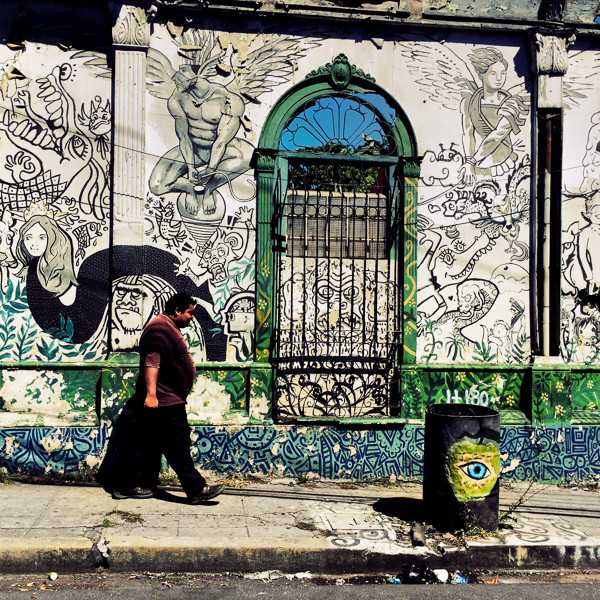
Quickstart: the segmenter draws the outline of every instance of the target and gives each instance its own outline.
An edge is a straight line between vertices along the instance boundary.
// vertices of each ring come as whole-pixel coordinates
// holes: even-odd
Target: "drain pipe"
[[[550,332],[551,316],[550,304],[551,292],[551,246],[553,241],[550,223],[550,217],[552,205],[552,192],[554,187],[552,183],[552,159],[553,153],[552,128],[552,121],[549,115],[545,118],[544,126],[545,138],[544,150],[543,201],[542,217],[543,221],[542,227],[541,248],[542,266],[541,264],[542,293],[541,341],[541,355],[547,357],[551,355]]]
[[[563,79],[568,67],[568,49],[575,41],[574,31],[556,30],[547,31],[536,29],[531,31],[532,51],[532,68],[536,76],[535,112],[537,125],[538,150],[536,171],[541,189],[536,203],[538,208],[535,226],[537,245],[533,258],[535,262],[532,271],[537,274],[537,281],[535,285],[538,321],[534,326],[538,341],[537,354],[543,357],[557,356],[559,352],[558,334],[554,336],[551,328],[553,323],[558,327],[560,320],[560,267],[555,264],[561,236],[560,217],[561,198],[560,173],[553,173],[553,166],[560,163],[562,152],[562,123]],[[552,215],[556,222],[552,224]]]

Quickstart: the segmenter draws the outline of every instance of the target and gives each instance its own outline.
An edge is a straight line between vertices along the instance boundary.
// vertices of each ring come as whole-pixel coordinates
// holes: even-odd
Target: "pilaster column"
[[[114,70],[114,137],[112,246],[133,246],[142,247],[144,243],[144,212],[146,181],[145,165],[146,161],[145,131],[146,127],[145,108],[146,55],[150,40],[150,16],[143,8],[119,3],[109,3],[115,18],[112,33],[115,59]],[[139,299],[133,300],[137,288],[142,286],[143,277],[129,282],[129,286],[119,281],[112,283],[117,292],[113,298],[110,324],[111,330],[110,346],[112,351],[128,350],[137,345],[143,324],[143,312],[151,309],[147,306],[141,307]],[[136,308],[139,312],[139,323],[136,327],[132,320],[135,310],[130,311],[127,324],[128,331],[124,330],[125,325],[120,323],[119,310],[130,307],[131,303],[137,303]],[[132,265],[131,272],[136,272],[140,265]],[[148,296],[148,303],[155,298],[151,292]],[[120,264],[121,271],[127,271],[127,266]],[[118,296],[119,285],[124,296]],[[137,299],[141,296],[137,289]]]
[[[568,68],[568,50],[575,40],[575,32],[560,30],[535,30],[531,32],[532,50],[532,70],[536,76],[535,116],[537,147],[535,158],[537,189],[535,201],[532,205],[536,230],[533,271],[537,275],[532,281],[532,306],[536,307],[534,351],[546,359],[560,356],[560,336],[555,324],[560,321],[561,257],[561,195],[563,80]]]
[[[142,244],[143,234],[143,214],[145,190],[145,102],[146,54],[150,38],[150,24],[147,12],[139,7],[116,3],[111,6],[116,17],[112,32],[115,53],[114,144],[113,197],[114,232],[113,243],[117,244],[124,243],[123,235],[129,243]]]
[[[532,43],[533,47],[532,56],[532,69],[537,78],[537,108],[562,108],[562,89],[563,77],[566,73],[568,68],[568,49],[575,41],[576,37],[573,31],[547,31],[537,30],[532,33]]]

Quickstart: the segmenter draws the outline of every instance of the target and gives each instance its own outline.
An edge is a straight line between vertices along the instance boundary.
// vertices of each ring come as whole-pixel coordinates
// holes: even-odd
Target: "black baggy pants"
[[[206,486],[206,481],[198,471],[195,466],[191,456],[190,446],[191,442],[190,436],[191,430],[187,420],[185,404],[178,404],[171,406],[153,408],[142,408],[138,434],[144,457],[138,473],[136,484],[145,487],[156,487],[161,455],[164,455],[167,461],[177,475],[186,495],[191,498],[200,492]]]

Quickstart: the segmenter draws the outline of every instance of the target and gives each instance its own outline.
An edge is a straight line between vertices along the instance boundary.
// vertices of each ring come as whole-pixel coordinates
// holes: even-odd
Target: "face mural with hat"
[[[113,284],[112,318],[114,329],[114,342],[121,348],[132,348],[138,345],[142,329],[151,318],[163,312],[166,300],[176,293],[173,287],[159,277],[147,275],[132,275],[116,279]]]

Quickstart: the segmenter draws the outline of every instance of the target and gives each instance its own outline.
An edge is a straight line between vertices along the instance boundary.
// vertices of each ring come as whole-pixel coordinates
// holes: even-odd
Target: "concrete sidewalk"
[[[311,487],[274,482],[228,488],[225,494],[203,505],[189,506],[179,490],[164,488],[157,499],[115,501],[99,487],[70,485],[36,485],[17,483],[0,485],[0,572],[86,572],[102,565],[114,571],[223,572],[258,572],[277,569],[285,573],[398,573],[404,564],[425,564],[431,568],[462,569],[486,569],[493,571],[544,569],[600,569],[600,492],[535,485],[527,493],[524,502],[512,513],[511,528],[502,528],[497,536],[475,537],[462,540],[426,528],[426,546],[412,546],[410,525],[421,520],[421,485],[403,482],[393,487],[342,485],[318,483]],[[529,484],[517,483],[501,488],[500,513],[521,499]]]

